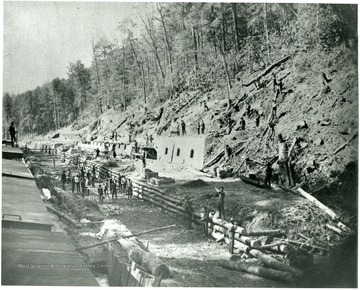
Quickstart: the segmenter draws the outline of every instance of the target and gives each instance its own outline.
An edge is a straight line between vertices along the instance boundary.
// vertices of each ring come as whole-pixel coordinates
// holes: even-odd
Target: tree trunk
[[[145,77],[143,63],[144,62],[140,61],[136,52],[132,41],[130,41],[130,45],[132,49],[134,57],[138,67],[140,74],[142,82],[143,96],[145,105],[147,102],[146,94]]]
[[[125,49],[123,44],[122,48],[123,56],[123,107],[125,112],[126,110],[126,94],[125,77],[125,72],[126,68],[125,59]]]
[[[264,27],[266,40],[267,52],[267,61],[269,64],[270,60],[270,48],[269,37],[267,23],[267,18],[266,3],[263,3],[264,15]]]
[[[256,265],[248,263],[234,262],[225,260],[220,262],[221,266],[228,269],[237,270],[248,273],[253,274],[258,276],[282,281],[289,282],[293,281],[293,279],[291,273],[272,269],[266,268]]]
[[[235,42],[235,46],[237,51],[240,51],[240,45],[238,33],[239,28],[238,27],[237,9],[237,7],[236,3],[231,3],[233,13],[234,21],[234,30]]]
[[[198,70],[198,46],[196,36],[196,32],[194,27],[192,25],[193,46],[194,44],[194,55],[195,69],[196,74]]]
[[[226,22],[224,6],[226,4],[222,3],[221,4],[222,20],[222,34],[223,48],[223,52],[226,52],[227,51],[226,46]]]
[[[135,244],[126,239],[120,238],[118,241],[122,248],[127,251],[129,259],[133,260],[133,261],[146,269],[151,273],[156,276],[161,277],[161,279],[166,279],[170,274],[170,270],[167,265],[156,256],[149,252],[143,250]]]

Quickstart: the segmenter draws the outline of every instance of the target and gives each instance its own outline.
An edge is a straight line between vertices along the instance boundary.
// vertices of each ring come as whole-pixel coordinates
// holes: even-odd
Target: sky
[[[87,67],[91,65],[91,38],[106,36],[109,40],[120,39],[120,33],[116,30],[118,23],[128,17],[135,18],[140,11],[135,8],[141,8],[143,4],[138,3],[112,2],[10,2],[4,2],[3,35],[3,92],[15,94],[34,89],[57,77],[63,78],[67,77],[69,62],[75,62],[80,59]]]

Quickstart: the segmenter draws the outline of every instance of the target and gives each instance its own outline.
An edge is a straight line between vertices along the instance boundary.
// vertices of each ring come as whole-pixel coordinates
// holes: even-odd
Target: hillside
[[[247,95],[244,101],[240,102],[238,111],[228,109],[224,90],[216,89],[209,92],[195,91],[185,91],[180,94],[180,102],[170,100],[146,113],[142,104],[138,102],[129,106],[125,113],[119,108],[106,110],[98,119],[86,112],[70,126],[43,136],[37,136],[30,140],[43,143],[52,142],[71,143],[82,140],[110,141],[113,131],[117,132],[119,142],[128,142],[129,128],[133,126],[134,136],[140,145],[145,145],[145,134],[156,136],[161,129],[160,136],[170,136],[172,131],[176,129],[176,122],[182,120],[186,123],[188,135],[197,135],[197,122],[204,121],[208,138],[206,160],[211,160],[227,144],[234,149],[241,140],[251,139],[244,150],[226,164],[237,168],[247,155],[254,159],[265,160],[277,155],[277,134],[282,133],[290,145],[294,137],[298,137],[299,141],[294,160],[295,170],[299,182],[306,181],[306,185],[312,190],[333,182],[349,163],[357,161],[357,138],[342,150],[335,154],[336,149],[347,141],[357,132],[358,112],[357,58],[356,53],[346,49],[339,49],[331,53],[297,53],[262,79],[264,87],[257,88],[253,85],[247,87],[241,86],[256,75],[245,71],[237,76],[238,80],[231,91],[232,105]],[[269,146],[265,146],[266,137],[263,133],[267,127],[267,120],[270,113],[274,96],[271,73],[275,73],[278,78],[283,78],[283,94],[277,100],[277,113],[280,117],[275,127],[275,138],[268,140]],[[220,127],[218,120],[224,117],[226,113],[235,123],[230,134],[227,134],[227,126]],[[260,127],[255,126],[255,117],[246,115],[246,108],[249,105],[260,113]],[[322,87],[320,78],[323,71],[331,80],[327,89]],[[242,116],[247,124],[245,130],[237,130],[238,122]],[[164,109],[161,119],[157,122],[150,119],[159,114],[160,108]],[[307,128],[297,129],[297,125],[306,121]],[[56,132],[60,132],[60,138],[50,139]],[[206,101],[209,110],[205,110],[202,101]],[[241,170],[245,170],[244,161]],[[223,158],[216,166],[223,163]]]

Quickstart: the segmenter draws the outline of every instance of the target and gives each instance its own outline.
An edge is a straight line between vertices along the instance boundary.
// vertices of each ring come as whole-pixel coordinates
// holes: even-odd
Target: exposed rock
[[[320,137],[318,138],[314,141],[314,144],[317,146],[319,146],[324,144],[324,142]]]

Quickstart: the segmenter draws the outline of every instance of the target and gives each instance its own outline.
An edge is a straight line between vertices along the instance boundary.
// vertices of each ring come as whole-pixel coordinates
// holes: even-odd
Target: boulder
[[[296,130],[304,129],[308,128],[308,126],[306,122],[307,121],[302,120],[304,121],[299,121],[296,125]]]
[[[56,133],[52,138],[52,139],[59,138],[60,134],[58,133]]]
[[[316,146],[320,146],[324,144],[323,138],[322,140],[320,137],[318,138],[314,141],[314,143]]]

